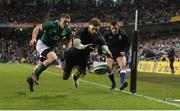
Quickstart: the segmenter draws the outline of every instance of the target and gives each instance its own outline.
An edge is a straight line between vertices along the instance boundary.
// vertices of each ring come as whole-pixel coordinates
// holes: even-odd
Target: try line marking
[[[125,90],[121,91],[120,90],[116,88],[115,90],[118,91],[133,95],[135,96],[144,98],[149,100],[154,101],[161,103],[166,104],[173,106],[179,107],[180,109],[180,104],[178,104],[166,101],[152,97],[147,96],[136,93],[133,94],[133,93],[126,91]],[[97,86],[102,87],[109,89],[110,87],[105,85],[93,82],[85,80],[79,79],[79,81],[83,81],[82,82]],[[53,72],[45,70],[47,71],[44,71],[52,75],[56,76],[60,76],[60,74]],[[33,69],[29,67],[24,65],[18,64],[19,66],[29,69]]]

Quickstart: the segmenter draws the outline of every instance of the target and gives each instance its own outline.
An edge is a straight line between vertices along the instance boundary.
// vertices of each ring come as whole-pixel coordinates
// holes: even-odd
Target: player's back
[[[94,48],[99,45],[100,46],[105,44],[105,41],[100,31],[98,32],[96,36],[93,36],[88,30],[88,26],[87,28],[83,28],[81,29],[77,32],[77,36],[76,37],[80,39],[82,44],[84,45],[89,44],[93,44],[92,47],[94,47]]]

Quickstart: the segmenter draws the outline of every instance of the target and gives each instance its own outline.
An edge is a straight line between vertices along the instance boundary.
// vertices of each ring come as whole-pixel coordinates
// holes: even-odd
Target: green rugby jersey
[[[41,41],[45,44],[52,49],[56,47],[60,41],[61,42],[62,42],[70,39],[71,37],[71,29],[67,27],[66,26],[63,30],[60,26],[59,23],[61,21],[57,20],[53,20],[43,23],[42,24],[43,31],[44,31],[41,37],[40,38]]]

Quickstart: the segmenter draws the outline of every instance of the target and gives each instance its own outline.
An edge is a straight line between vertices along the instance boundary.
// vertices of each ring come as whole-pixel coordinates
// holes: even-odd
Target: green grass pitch
[[[138,73],[137,90],[137,94],[129,94],[129,85],[123,92],[118,90],[119,88],[119,78],[117,73],[116,76],[117,90],[111,91],[109,87],[111,84],[109,79],[107,75],[103,75],[89,74],[84,77],[80,77],[80,85],[77,89],[73,86],[71,78],[67,80],[62,80],[61,72],[59,69],[52,67],[50,68],[42,74],[39,83],[40,85],[36,86],[34,92],[30,92],[27,84],[26,79],[31,72],[34,65],[22,64],[0,64],[0,110],[7,110],[5,109],[13,110],[39,110],[37,109],[46,110],[82,110],[144,110],[176,110],[174,109],[180,110],[180,102],[166,102],[162,100],[169,98],[180,99],[180,76],[174,75],[150,74],[146,73]],[[127,78],[128,84],[130,80],[130,76],[128,72]]]

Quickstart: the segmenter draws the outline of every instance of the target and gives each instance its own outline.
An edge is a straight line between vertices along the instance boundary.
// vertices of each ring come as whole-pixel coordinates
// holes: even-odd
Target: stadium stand
[[[78,0],[80,1],[74,0],[70,1],[70,0],[37,0],[39,1],[33,0],[22,0],[18,2],[11,0],[0,0],[1,4],[0,5],[1,9],[0,10],[0,24],[2,27],[0,27],[0,62],[20,62],[18,61],[24,62],[31,63],[35,64],[37,59],[36,57],[36,53],[33,49],[28,46],[28,42],[30,41],[32,29],[21,29],[3,28],[4,24],[15,23],[13,24],[20,23],[40,23],[46,21],[47,19],[51,19],[55,18],[63,12],[67,12],[71,15],[73,23],[80,23],[87,22],[90,18],[95,17],[99,17],[102,21],[107,22],[111,21],[113,17],[119,20],[119,21],[123,21],[124,25],[130,25],[134,20],[134,10],[139,9],[139,24],[150,24],[169,23],[172,16],[180,16],[180,10],[179,8],[180,4],[180,0],[119,0],[118,4],[110,0]],[[166,54],[168,49],[175,43],[175,47],[176,51],[180,50],[180,33],[173,33],[169,31],[161,31],[163,32],[157,31],[153,32],[151,31],[143,35],[140,39],[140,59],[149,58],[153,57],[153,59],[159,60],[159,58]],[[57,50],[58,50],[62,47],[60,46]],[[81,10],[85,8],[87,10]]]
[[[96,3],[95,1],[97,0],[86,1],[87,0],[82,1],[82,0],[78,1],[74,0],[70,2],[70,0],[57,0],[56,2],[52,0],[50,0],[54,3],[47,3],[46,0],[31,1],[29,0],[21,0],[20,2],[16,2],[9,0],[9,2],[5,0],[2,0],[0,12],[0,23],[7,23],[11,22],[16,23],[35,23],[33,22],[39,23],[45,21],[49,16],[53,18],[55,18],[63,12],[69,12],[72,17],[72,22],[86,22],[91,18],[95,16],[100,18],[103,21],[109,21],[113,19],[114,17],[125,22],[126,24],[133,23],[134,19],[134,10],[138,9],[139,10],[139,23],[141,24],[156,23],[160,23],[169,22],[171,17],[180,15],[180,8],[179,10],[180,2],[177,0],[150,0],[148,1],[144,0],[140,1],[136,0],[132,0],[135,2],[129,2],[129,3],[122,0],[122,4],[120,1],[117,5],[113,5],[114,2],[110,0],[98,0],[100,2]],[[81,10],[85,8],[87,10]]]

